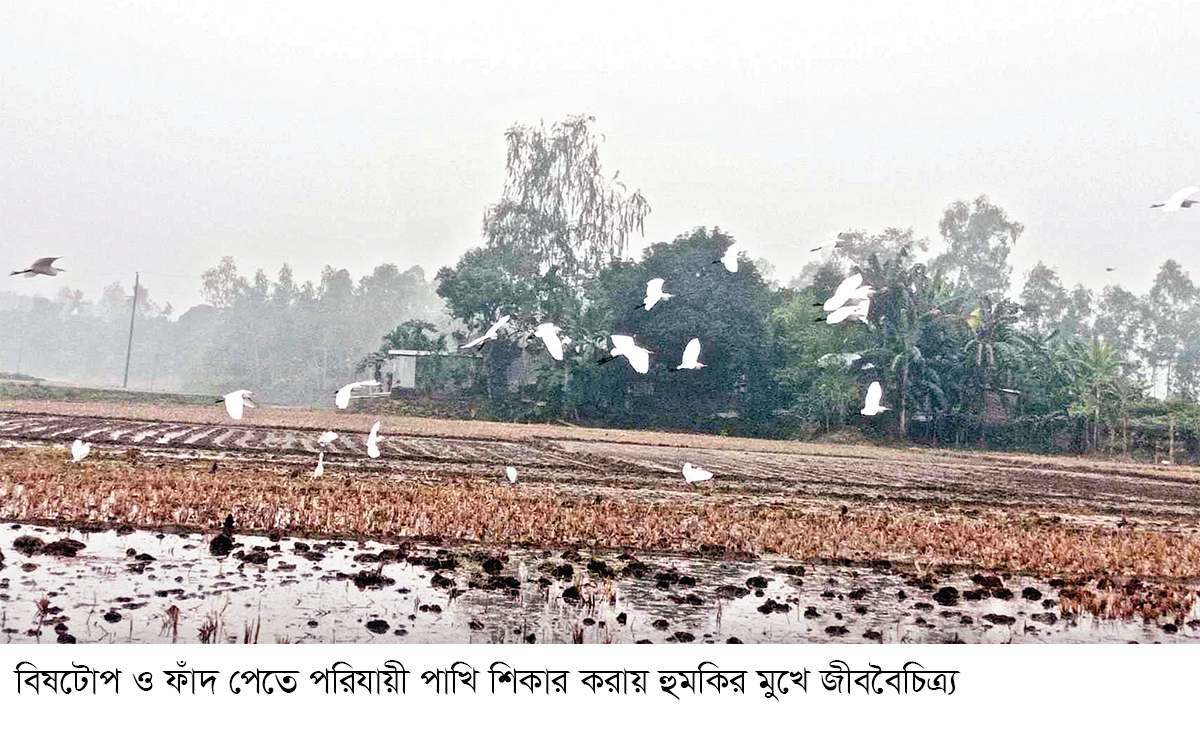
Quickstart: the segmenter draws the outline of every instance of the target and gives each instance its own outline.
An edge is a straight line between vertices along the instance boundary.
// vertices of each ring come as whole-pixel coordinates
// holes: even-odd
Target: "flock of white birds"
[[[874,288],[862,284],[862,274],[854,274],[843,281],[826,302],[814,304],[830,314],[816,319],[831,324],[867,321]],[[633,336],[612,334],[610,354],[598,362],[603,364],[623,356],[640,375],[649,371],[649,357],[654,351],[637,345]],[[544,322],[524,336],[540,338],[553,358],[562,361],[565,345],[572,344],[569,337],[559,337],[560,328],[552,322]],[[1200,205],[1200,201],[1190,197],[1200,191],[1200,186],[1189,186],[1180,189],[1162,202],[1149,206],[1169,212]],[[241,420],[245,407],[255,407],[249,390],[236,390],[215,401],[224,403],[228,415],[235,420]],[[672,295],[664,291],[665,279],[655,278],[648,281],[643,303],[634,308],[650,312],[658,303],[670,300]],[[36,259],[27,269],[12,272],[10,276],[23,275],[27,278],[43,275],[52,277],[66,270],[52,266],[61,256]],[[881,405],[883,395],[880,383],[876,381],[869,385],[861,415],[872,416],[891,409]],[[701,346],[698,338],[693,338],[686,344],[681,364],[673,370],[696,369],[706,367],[699,360]],[[503,315],[483,335],[463,345],[458,349],[480,348],[498,337],[499,331],[508,325],[511,315]],[[338,409],[347,408],[355,388],[379,386],[378,380],[350,382],[335,392],[335,404]],[[713,262],[722,264],[729,273],[737,273],[741,244],[730,245],[721,258]],[[321,448],[312,478],[322,477],[324,449],[339,437],[336,433],[327,430],[317,439]],[[713,478],[713,474],[688,462],[681,469],[688,484]],[[378,458],[381,452],[378,447],[380,422],[376,421],[367,439],[367,453],[370,458]],[[73,462],[79,462],[89,454],[90,444],[76,439],[71,448]],[[838,244],[832,243],[810,249],[809,253],[817,253],[821,262],[828,261]],[[861,357],[853,353],[833,354],[848,365]],[[509,465],[505,473],[511,483],[517,483],[517,471]]]

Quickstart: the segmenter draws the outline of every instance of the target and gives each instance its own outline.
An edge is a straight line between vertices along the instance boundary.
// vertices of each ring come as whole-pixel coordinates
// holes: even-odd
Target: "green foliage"
[[[961,291],[972,292],[979,296],[1001,297],[1008,288],[1011,267],[1007,262],[1011,250],[1024,229],[1022,224],[1009,220],[1003,209],[991,203],[985,195],[981,195],[971,203],[956,201],[944,213],[939,225],[939,230],[949,248],[934,259],[931,268],[942,273]]]
[[[575,114],[547,129],[543,126],[512,125],[507,132],[506,182],[501,200],[487,211],[484,221],[485,248],[509,251],[521,265],[514,273],[523,278],[531,276],[542,266],[557,266],[563,279],[577,287],[594,277],[612,259],[623,255],[631,231],[641,231],[644,218],[650,213],[650,207],[639,191],[627,196],[625,185],[614,175],[610,180],[604,175],[599,159],[599,142],[591,127],[595,117]]]

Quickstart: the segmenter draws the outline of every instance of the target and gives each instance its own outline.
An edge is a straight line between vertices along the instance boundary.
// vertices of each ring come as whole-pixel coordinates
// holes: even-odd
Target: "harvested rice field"
[[[1200,640],[1200,471],[1184,467],[979,452],[819,444],[557,426],[385,418],[380,459],[367,458],[365,440],[375,415],[260,407],[233,425],[220,407],[24,402],[0,402],[0,637],[12,642],[538,642],[1172,642]],[[679,471],[686,460],[716,474],[712,480],[688,485]],[[324,450],[324,474],[315,479],[319,435],[328,428],[339,434]],[[77,437],[93,444],[87,459],[72,464],[68,446]],[[515,485],[504,474],[509,465],[519,474]]]

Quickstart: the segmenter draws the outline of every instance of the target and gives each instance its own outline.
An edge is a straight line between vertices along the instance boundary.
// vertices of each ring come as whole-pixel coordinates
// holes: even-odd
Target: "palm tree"
[[[1130,387],[1122,387],[1121,358],[1115,347],[1098,337],[1094,337],[1086,344],[1076,342],[1064,349],[1063,355],[1064,365],[1069,376],[1075,401],[1070,408],[1077,413],[1081,412],[1095,419],[1090,442],[1094,445],[1098,444],[1099,428],[1102,408],[1108,403],[1119,406],[1130,402],[1136,395]]]
[[[961,306],[961,299],[949,284],[939,277],[931,278],[924,264],[909,264],[910,250],[905,246],[898,254],[882,264],[876,255],[871,256],[863,278],[877,288],[878,292],[872,304],[874,310],[871,319],[878,323],[876,345],[867,357],[883,366],[897,381],[900,402],[898,408],[900,434],[907,435],[909,403],[916,406],[936,400],[940,409],[946,409],[949,402],[943,387],[943,371],[949,360],[944,352],[950,340],[946,325],[958,318],[957,313]]]

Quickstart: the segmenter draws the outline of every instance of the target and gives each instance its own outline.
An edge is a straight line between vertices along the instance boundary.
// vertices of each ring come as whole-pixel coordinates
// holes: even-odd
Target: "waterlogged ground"
[[[446,548],[407,540],[396,544],[232,534],[232,553],[226,557],[210,555],[209,537],[180,530],[166,533],[124,529],[92,533],[14,523],[0,526],[0,550],[7,560],[0,570],[0,636],[9,643],[304,642],[535,643],[738,642],[750,643],[931,642],[1173,643],[1200,641],[1200,611],[1194,608],[1177,622],[1101,619],[1063,609],[1060,594],[1073,586],[1024,576],[962,572],[921,577],[884,564],[849,566],[767,559],[734,561],[612,551],[487,550],[476,547]]]
[[[0,640],[11,642],[608,642],[1200,642],[1200,468],[1019,455],[820,444],[547,426],[385,418],[380,459],[365,456],[365,436],[376,415],[259,409],[232,425],[221,408],[24,403],[0,410]],[[678,470],[686,460],[714,472],[712,481],[686,485]],[[66,448],[75,437],[93,442],[91,456],[73,465]],[[324,448],[316,440],[326,427],[339,438]],[[324,476],[311,476],[320,450],[324,451]],[[520,474],[514,485],[503,475],[508,465]]]

